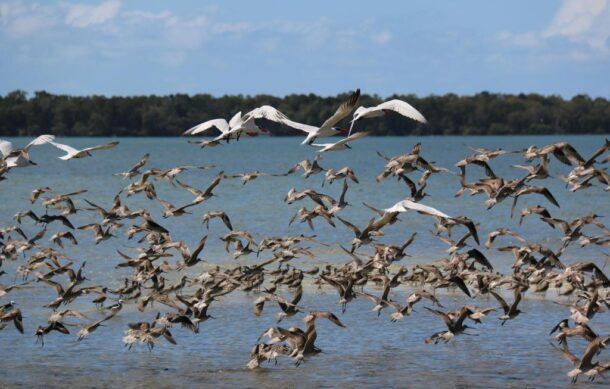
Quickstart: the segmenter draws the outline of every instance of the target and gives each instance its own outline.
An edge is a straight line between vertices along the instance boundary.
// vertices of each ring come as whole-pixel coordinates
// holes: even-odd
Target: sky
[[[557,94],[569,98],[577,94],[587,94],[593,97],[610,97],[610,0],[528,0],[494,1],[485,0],[337,1],[231,0],[223,1],[184,0],[177,2],[146,0],[44,1],[0,0],[0,95],[18,89],[31,93],[38,91],[75,95],[140,95],[182,93],[207,93],[217,96],[228,94],[270,94],[280,96],[293,93],[332,95],[360,88],[364,93],[388,96],[396,93],[423,96],[451,93],[469,95],[480,92]]]

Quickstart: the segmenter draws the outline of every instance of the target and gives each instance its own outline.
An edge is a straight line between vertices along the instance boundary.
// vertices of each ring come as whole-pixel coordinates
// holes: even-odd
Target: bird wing
[[[221,118],[219,119],[213,119],[199,124],[191,128],[183,133],[183,135],[194,135],[199,134],[205,132],[210,129],[214,128],[218,129],[221,133],[225,133],[229,131],[229,124],[225,119]]]
[[[76,154],[80,151],[69,145],[53,142],[55,141],[53,141],[48,142],[48,143],[64,151],[69,154]]]
[[[563,349],[552,343],[549,344],[554,348],[554,349],[558,351],[575,366],[579,364],[580,360],[575,356],[567,349]]]
[[[287,116],[275,108],[269,105],[264,105],[251,111],[244,115],[247,119],[251,118],[258,119],[264,118],[268,120],[280,123],[284,123],[284,120],[288,119]]]
[[[324,122],[320,128],[331,128],[350,113],[355,107],[359,99],[360,95],[360,89],[357,89],[349,98],[349,99],[340,105],[340,106],[334,114]]]
[[[92,151],[102,149],[109,149],[114,147],[120,143],[119,141],[115,141],[107,144],[99,145],[83,149],[82,151]]]
[[[13,147],[12,142],[4,140],[0,140],[0,151],[5,157],[9,155],[13,150]]]
[[[338,319],[338,317],[331,312],[327,311],[313,311],[309,313],[318,318],[325,318],[332,322],[338,326],[345,328],[347,327]]]
[[[510,308],[504,299],[494,291],[490,291],[490,292],[496,299],[501,305],[506,314],[507,313],[508,313],[510,309]]]
[[[427,307],[423,307],[427,310],[442,318],[441,319],[445,322],[445,324],[449,327],[453,326],[453,322],[449,316],[443,312],[438,310],[432,309]]]
[[[376,110],[381,110],[385,111],[388,110],[396,112],[404,116],[423,123],[427,123],[427,121],[423,115],[416,109],[412,106],[406,102],[398,99],[394,99],[389,101],[384,102],[375,107]]]
[[[335,143],[333,146],[337,146],[345,144],[349,142],[366,136],[370,134],[370,132],[366,131],[361,131],[363,132],[358,132],[342,139]]]
[[[303,131],[307,133],[310,133],[315,131],[319,128],[318,127],[306,124],[293,121],[287,118],[282,121],[282,125],[283,124],[289,127]]]
[[[239,111],[230,119],[229,123],[229,127],[232,128],[236,127],[242,120],[241,111]]]
[[[28,150],[31,146],[35,146],[45,144],[50,142],[54,140],[56,136],[52,135],[41,135],[33,140],[28,144],[24,147],[24,150]]]

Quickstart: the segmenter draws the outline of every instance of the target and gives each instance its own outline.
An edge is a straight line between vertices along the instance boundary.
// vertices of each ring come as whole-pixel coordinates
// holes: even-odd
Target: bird
[[[232,231],[233,227],[230,220],[228,216],[224,211],[217,210],[213,210],[205,213],[202,218],[203,219],[203,223],[206,227],[206,229],[209,229],[209,221],[213,218],[220,218],[224,224],[228,229]]]
[[[217,174],[205,191],[203,191],[188,185],[178,180],[176,180],[179,185],[190,192],[195,196],[194,200],[190,203],[195,204],[199,204],[209,199],[215,195],[212,192],[215,187],[219,184],[221,180],[224,176],[224,172],[222,171]]]
[[[125,179],[131,178],[136,175],[140,173],[139,170],[142,167],[147,163],[150,157],[150,153],[146,153],[142,158],[127,171],[118,173],[113,173],[114,176],[121,176]]]
[[[523,312],[518,309],[518,305],[521,300],[522,296],[522,291],[519,287],[514,289],[514,299],[513,303],[509,306],[506,302],[500,295],[493,291],[489,291],[499,303],[504,311],[504,315],[503,315],[498,318],[502,321],[501,325],[504,325],[506,321],[513,319]]]
[[[423,115],[416,109],[405,101],[394,99],[379,104],[376,106],[370,107],[366,107],[361,106],[354,112],[348,134],[349,137],[355,124],[359,121],[366,118],[371,118],[383,116],[388,112],[394,112],[406,117],[425,124],[428,122]]]
[[[92,156],[91,152],[96,150],[109,149],[113,148],[121,142],[117,141],[111,142],[107,144],[93,146],[79,150],[71,146],[59,143],[52,141],[47,142],[65,152],[66,154],[57,158],[67,161],[68,160],[81,158],[88,157]]]
[[[56,137],[52,135],[41,135],[33,140],[21,149],[14,149],[12,142],[4,140],[0,140],[0,152],[3,156],[3,160],[7,169],[18,167],[24,167],[32,165],[37,165],[29,158],[29,148],[33,146],[37,146],[52,142]]]
[[[111,233],[112,225],[105,229],[103,229],[101,225],[96,223],[89,224],[78,227],[79,230],[92,230],[95,234],[95,239],[96,245],[103,241],[111,238],[116,236]]]
[[[256,120],[263,119],[275,122],[284,125],[295,128],[302,126],[301,124],[293,121],[277,109],[269,105],[264,105],[248,112],[242,116],[241,111],[234,115],[228,123],[229,128],[228,131],[221,121],[214,122],[214,127],[218,128],[222,133],[214,139],[215,141],[224,140],[228,141],[232,138],[238,139],[244,132],[249,135],[255,135],[261,132],[261,128],[256,124]],[[210,125],[209,121],[208,124],[204,123],[201,124],[202,128]],[[198,131],[193,129],[193,132]]]
[[[459,314],[452,318],[446,313],[439,310],[423,307],[428,311],[433,313],[441,318],[449,330],[438,332],[425,339],[425,343],[428,344],[434,342],[435,344],[442,340],[446,343],[459,334],[472,335],[465,332],[468,329],[473,327],[463,324],[465,319],[472,313],[467,307],[463,307],[459,310]]]

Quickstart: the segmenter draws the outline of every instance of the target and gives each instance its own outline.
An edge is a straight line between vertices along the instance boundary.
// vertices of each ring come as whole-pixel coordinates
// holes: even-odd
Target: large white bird
[[[346,149],[352,149],[348,144],[348,142],[367,136],[370,132],[359,132],[342,139],[337,142],[333,143],[317,144],[316,142],[310,145],[321,149],[317,151],[320,152],[333,151]]]
[[[348,100],[341,104],[341,105],[333,115],[329,118],[319,127],[317,127],[305,124],[294,122],[289,120],[283,124],[298,129],[307,133],[308,135],[302,143],[311,145],[317,137],[327,137],[332,136],[342,131],[334,126],[344,118],[355,108],[360,96],[360,89],[357,89],[349,98]]]
[[[68,145],[57,143],[52,141],[48,143],[66,152],[68,154],[58,157],[58,158],[63,160],[67,160],[86,157],[91,156],[91,151],[103,149],[109,149],[114,147],[119,144],[119,141],[112,142],[107,144],[99,145],[78,150]]]
[[[396,213],[405,212],[409,210],[413,210],[427,215],[440,217],[447,219],[451,219],[450,216],[432,207],[428,206],[405,199],[405,200],[400,201],[390,208],[383,210],[387,213]]]
[[[389,111],[393,111],[401,115],[422,123],[427,123],[427,121],[423,115],[415,108],[406,102],[397,99],[393,99],[382,103],[376,106],[367,108],[360,106],[354,113],[351,123],[348,135],[350,134],[355,123],[361,119],[378,117],[383,116]]]
[[[0,140],[0,151],[2,154],[7,168],[24,167],[37,164],[29,159],[29,147],[48,143],[54,140],[55,136],[51,135],[41,135],[33,140],[22,149],[13,149],[13,145],[10,141]]]
[[[210,120],[193,127],[185,132],[184,135],[194,135],[201,134],[211,129],[216,129],[222,133],[212,140],[214,141],[227,140],[234,138],[239,139],[242,133],[245,133],[252,136],[256,135],[261,132],[266,132],[256,124],[256,120],[260,119],[264,119],[286,125],[293,123],[298,125],[299,124],[288,119],[288,117],[274,107],[268,105],[264,105],[247,113],[242,116],[241,111],[235,114],[229,122],[222,118]]]

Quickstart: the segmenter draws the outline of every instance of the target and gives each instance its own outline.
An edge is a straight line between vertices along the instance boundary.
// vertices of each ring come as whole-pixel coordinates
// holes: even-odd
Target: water
[[[199,335],[176,327],[171,330],[178,343],[177,347],[161,341],[151,353],[144,346],[127,351],[120,341],[129,322],[149,320],[166,308],[159,304],[141,314],[130,303],[120,314],[83,341],[54,333],[45,337],[45,348],[35,344],[34,329],[45,322],[51,310],[41,307],[53,299],[56,291],[48,286],[34,283],[0,298],[0,305],[14,299],[23,311],[26,334],[20,335],[11,325],[0,332],[0,348],[3,352],[0,374],[1,386],[166,387],[366,387],[404,386],[417,387],[549,387],[568,386],[570,364],[548,345],[550,328],[569,314],[568,309],[538,295],[527,294],[520,308],[526,313],[501,327],[494,312],[473,331],[477,336],[460,336],[447,345],[425,345],[423,339],[444,327],[442,321],[419,306],[416,313],[395,324],[384,314],[377,318],[368,299],[356,299],[341,318],[347,330],[321,321],[316,344],[325,351],[296,368],[288,358],[256,371],[246,370],[250,349],[262,331],[275,324],[276,305],[268,304],[261,318],[252,315],[252,303],[258,294],[236,292],[211,305],[209,313],[217,318],[203,323]],[[36,187],[49,186],[62,194],[84,188],[90,192],[78,197],[77,206],[85,207],[84,198],[109,209],[115,194],[130,182],[110,174],[126,170],[147,151],[152,155],[147,167],[169,168],[178,165],[216,164],[214,170],[186,170],[178,179],[204,189],[220,169],[229,174],[258,170],[270,173],[286,172],[295,162],[315,156],[312,149],[301,146],[298,138],[254,138],[202,150],[180,138],[121,138],[118,148],[96,152],[92,158],[65,162],[56,158],[61,152],[49,146],[35,148],[29,153],[38,166],[11,171],[0,185],[0,226],[15,224],[12,217],[17,211],[29,209],[29,192]],[[306,224],[287,222],[302,205],[311,208],[309,200],[288,205],[281,201],[291,187],[301,190],[310,187],[338,198],[341,181],[321,188],[322,174],[305,179],[299,173],[288,177],[261,177],[243,186],[241,180],[223,180],[214,192],[218,196],[191,209],[194,215],[165,219],[159,217],[163,207],[140,194],[125,200],[131,209],[148,208],[175,239],[182,239],[192,248],[204,234],[210,235],[202,256],[209,262],[195,266],[190,273],[197,274],[211,264],[230,266],[261,261],[252,255],[235,260],[224,251],[224,243],[218,239],[227,229],[217,220],[212,220],[209,232],[201,223],[201,214],[217,208],[227,212],[235,228],[251,231],[258,241],[266,236],[312,233]],[[416,142],[422,142],[422,157],[455,171],[454,164],[471,152],[463,146],[516,149],[568,140],[586,158],[603,143],[603,136],[536,136],[528,137],[480,137],[370,138],[354,142],[350,151],[325,154],[320,165],[337,169],[349,164],[361,183],[351,184],[346,198],[350,205],[340,215],[360,227],[374,216],[361,202],[386,209],[409,194],[406,185],[390,177],[378,184],[374,181],[386,162],[375,154],[376,149],[391,157],[409,151]],[[503,226],[515,229],[528,239],[558,249],[562,235],[532,216],[519,227],[517,218],[510,220],[510,200],[486,211],[483,196],[452,196],[460,188],[456,174],[440,173],[429,178],[425,203],[451,215],[465,215],[477,222],[482,241],[490,230]],[[86,273],[91,285],[119,286],[130,270],[114,268],[121,260],[115,249],[130,253],[136,243],[123,236],[94,245],[91,231],[76,231],[79,246],[66,245],[65,251],[77,264],[87,259]],[[607,216],[610,205],[609,196],[599,186],[571,194],[557,177],[570,170],[552,158],[551,173],[555,178],[540,182],[549,188],[562,207],[557,209],[540,196],[532,195],[520,199],[518,208],[538,204],[546,206],[554,217],[570,219],[592,212]],[[400,243],[417,230],[418,235],[402,264],[426,263],[444,257],[447,246],[429,233],[432,219],[412,212],[401,216],[402,222],[386,227],[381,242]],[[314,235],[331,246],[310,245],[316,257],[292,260],[301,268],[348,261],[338,244],[348,245],[354,234],[338,222],[336,229],[316,219]],[[335,290],[307,287],[301,304],[309,309],[329,309],[340,313]],[[598,247],[580,248],[574,243],[561,258],[566,262],[591,260],[604,266],[603,250]],[[179,206],[192,200],[191,194],[159,180],[156,184],[158,197]],[[521,155],[504,155],[490,162],[498,176],[516,178],[524,173],[508,165],[523,162]],[[509,272],[513,256],[480,247],[499,271]],[[0,277],[2,286],[15,282],[15,269],[24,259],[2,264],[7,274]],[[468,303],[460,294],[442,292],[441,300],[448,309]],[[110,139],[79,138],[59,140],[78,148],[103,143]],[[603,334],[610,330],[610,315],[600,314],[591,321],[593,329]],[[70,218],[76,226],[99,221],[98,213],[84,211]],[[88,298],[81,298],[70,306],[99,318]],[[411,289],[405,287],[394,290],[391,298],[402,302]],[[578,356],[586,345],[582,340],[570,340],[570,347]],[[64,227],[53,223],[40,244],[51,244],[47,238]],[[39,229],[28,219],[22,227],[29,237]],[[473,181],[482,173],[479,167],[468,167],[468,181]],[[285,321],[284,326],[302,325],[301,314]],[[508,237],[499,237],[494,246],[517,242]],[[476,300],[479,306],[497,306],[495,301]],[[38,213],[45,213],[39,203],[31,208]],[[19,147],[29,140],[11,139]],[[365,289],[380,294],[378,289],[370,285]]]

